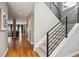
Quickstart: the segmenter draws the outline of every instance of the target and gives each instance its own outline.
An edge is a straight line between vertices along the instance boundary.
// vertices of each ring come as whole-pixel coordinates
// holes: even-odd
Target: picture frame
[[[8,17],[6,13],[5,13],[3,9],[0,9],[0,30],[8,30]]]

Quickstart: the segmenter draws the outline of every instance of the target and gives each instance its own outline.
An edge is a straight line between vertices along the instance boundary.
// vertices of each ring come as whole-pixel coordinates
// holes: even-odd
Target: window
[[[67,9],[76,5],[76,2],[63,2],[62,7],[63,10]]]

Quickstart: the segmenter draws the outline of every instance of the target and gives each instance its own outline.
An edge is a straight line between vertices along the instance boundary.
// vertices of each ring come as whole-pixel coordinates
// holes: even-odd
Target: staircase
[[[59,9],[57,5],[53,2],[45,2],[45,3],[48,7],[54,14],[60,21],[61,19],[61,14]]]
[[[78,9],[77,5],[72,11],[67,14],[69,15],[67,15],[59,22],[52,28],[46,33],[47,38],[46,36],[47,39],[44,40],[36,49],[36,50],[39,54],[40,56],[44,57],[48,56],[47,57],[51,55],[53,52],[59,45],[62,41],[63,39],[68,37],[68,34],[73,27],[77,22],[77,7]]]
[[[46,44],[46,40],[41,44],[40,45],[36,50],[38,51],[38,52],[40,56],[45,57],[46,57],[47,52],[46,54],[47,51]]]
[[[54,28],[51,32],[50,30],[50,34],[51,34],[52,34],[53,31],[53,37],[52,35],[50,35],[50,38],[49,36],[50,40],[48,42],[50,43],[48,45],[50,46],[49,51],[50,49],[49,54],[51,54],[53,50],[57,47],[60,42],[64,39],[65,35],[64,30],[65,32],[65,25],[61,25],[63,24],[61,22],[57,24],[60,24],[55,27],[57,28]],[[47,56],[47,48],[46,44],[47,46],[47,41],[45,40],[44,40],[37,49],[38,52],[40,56],[45,57]],[[54,35],[54,34],[55,34],[56,35]],[[53,41],[52,39],[53,38]],[[57,43],[57,44],[56,45],[56,43]],[[52,48],[53,48],[53,49],[52,50]],[[40,53],[41,53],[41,54],[40,55]]]

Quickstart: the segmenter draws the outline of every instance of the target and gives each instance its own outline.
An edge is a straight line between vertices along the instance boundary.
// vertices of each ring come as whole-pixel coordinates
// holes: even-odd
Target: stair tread
[[[46,52],[46,45],[43,44],[39,47]]]
[[[37,50],[40,56],[45,57],[46,57],[46,52],[44,51],[39,47],[38,49],[37,47]]]

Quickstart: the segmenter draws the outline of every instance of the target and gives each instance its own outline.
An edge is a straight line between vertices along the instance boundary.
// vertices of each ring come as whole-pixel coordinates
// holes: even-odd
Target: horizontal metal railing
[[[47,32],[47,57],[51,55],[51,54],[60,43],[66,36],[67,39],[68,35],[68,34],[73,27],[77,22],[77,5],[73,10],[66,15],[61,21],[52,28]]]
[[[45,2],[45,3],[48,7],[54,14],[60,21],[61,16],[60,18],[60,10],[59,9],[54,2]]]

